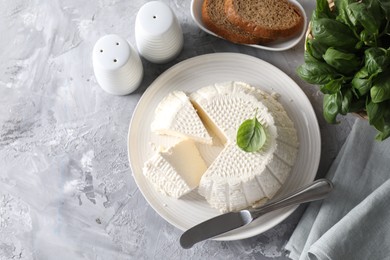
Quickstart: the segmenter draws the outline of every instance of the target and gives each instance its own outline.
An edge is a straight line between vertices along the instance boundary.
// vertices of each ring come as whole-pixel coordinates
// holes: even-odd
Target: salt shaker
[[[137,13],[135,25],[135,35],[138,52],[146,59],[154,63],[165,63],[176,57],[182,49],[183,45],[183,35],[181,27],[175,15],[169,6],[162,2],[158,1],[152,1],[143,5]]]
[[[143,78],[143,68],[141,60],[137,52],[126,40],[119,36],[114,34],[111,34],[104,36],[97,41],[93,49],[93,66],[96,79],[99,85],[107,92],[114,95],[127,95],[137,89]]]

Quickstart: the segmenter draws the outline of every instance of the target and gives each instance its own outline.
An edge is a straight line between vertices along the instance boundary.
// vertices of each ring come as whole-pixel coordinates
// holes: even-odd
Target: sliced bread
[[[272,40],[256,36],[243,30],[236,26],[231,23],[227,18],[224,11],[224,4],[225,0],[204,0],[202,7],[202,16],[203,22],[207,28],[223,38],[235,43],[252,44],[266,43]]]
[[[293,35],[302,29],[304,20],[303,16],[298,7],[287,0],[224,0],[224,11],[229,22],[250,34],[258,37],[274,39],[288,37]]]

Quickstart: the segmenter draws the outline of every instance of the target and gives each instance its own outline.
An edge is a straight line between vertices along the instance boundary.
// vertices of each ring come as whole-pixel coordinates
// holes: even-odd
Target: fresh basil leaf
[[[334,2],[336,6],[336,11],[338,15],[337,14],[336,20],[337,20],[347,25],[351,28],[354,28],[352,27],[356,26],[357,22],[352,12],[348,7],[348,4],[356,2],[353,0],[336,0]]]
[[[390,107],[390,103],[389,102],[375,103],[371,101],[369,102],[368,102],[366,106],[367,114],[369,118],[369,123],[377,129],[379,133],[375,136],[376,140],[382,141],[390,136],[390,111],[387,109]]]
[[[372,86],[372,79],[374,75],[371,76],[368,72],[366,68],[367,67],[364,67],[358,71],[355,75],[351,82],[352,87],[358,91],[359,96],[363,96],[367,94],[370,90]]]
[[[390,70],[389,70],[382,73],[376,78],[372,87],[370,90],[370,94],[372,102],[377,103],[385,101],[390,99]]]
[[[381,131],[376,135],[375,139],[379,141],[382,141],[386,139],[390,136],[390,126],[389,124],[385,124],[382,130],[383,131]]]
[[[240,126],[237,132],[237,145],[243,150],[247,152],[256,152],[262,148],[266,141],[266,134],[264,128],[261,124],[257,119],[256,114],[253,119],[249,119],[244,121]]]
[[[337,123],[336,118],[340,110],[341,110],[342,100],[340,93],[335,93],[337,94],[328,94],[324,95],[323,112],[324,117],[327,122],[333,124]]]
[[[383,117],[382,126],[380,130],[378,130],[379,132],[376,137],[376,140],[382,141],[390,136],[390,110],[388,109],[390,106],[390,101],[384,101],[386,102],[382,102],[380,105],[384,107],[383,112]]]
[[[355,36],[352,30],[346,25],[336,20],[325,18],[320,18],[312,22],[312,33],[315,38],[320,41],[324,44],[328,46],[338,47],[347,50],[353,50],[358,42],[358,40]]]
[[[304,61],[307,62],[314,62],[319,61],[314,57],[307,51],[305,51],[304,54]]]
[[[367,1],[363,1],[367,4],[368,11],[372,14],[372,16],[376,18],[378,25],[381,26],[384,21],[388,18],[387,14],[389,11],[390,10],[385,10],[382,8],[382,4],[380,0],[365,0]],[[383,7],[386,6],[390,8],[390,2],[387,0],[387,3],[382,2],[384,3]]]
[[[313,13],[312,18],[312,19],[325,18],[335,18],[335,14],[330,10],[329,4],[327,0],[317,0],[316,3],[316,7]]]
[[[390,1],[386,0],[377,0],[377,1],[379,4],[387,20],[390,21]]]
[[[370,100],[366,105],[366,111],[368,116],[369,124],[375,126],[376,129],[380,131],[383,129],[384,122],[383,121],[383,116],[384,114],[383,107],[381,104],[375,103]]]
[[[325,94],[334,94],[340,91],[343,84],[344,78],[338,78],[340,79],[336,79],[332,80],[325,84],[320,87],[321,92]]]
[[[346,89],[342,91],[342,100],[341,105],[340,114],[345,115],[350,112],[351,108],[351,106],[353,99],[353,94],[351,88],[346,88]]]
[[[307,82],[313,84],[325,84],[334,79],[338,76],[335,70],[330,66],[323,62],[316,62],[312,61],[310,62],[306,62],[298,67],[297,70],[298,75]]]
[[[351,3],[347,6],[352,12],[353,16],[354,16],[358,23],[360,23],[365,30],[369,33],[374,35],[378,35],[379,31],[379,28],[383,15],[379,7],[379,5],[375,4],[370,5],[370,6],[364,2],[360,1],[358,2]]]
[[[367,49],[364,53],[365,57],[365,66],[369,74],[377,74],[385,70],[390,64],[390,57],[387,50],[383,48],[376,47],[372,47]]]
[[[362,41],[357,41],[359,42],[355,45],[355,49],[358,50],[362,49],[364,46],[364,42]]]
[[[332,47],[328,48],[323,56],[323,58],[327,64],[328,64],[334,68],[339,72],[345,74],[349,74],[358,69],[361,64],[361,60],[358,58],[356,54],[344,52],[336,49]]]
[[[368,78],[370,75],[367,69],[365,68],[367,67],[362,67],[355,75],[356,78],[361,78],[359,79]]]
[[[356,89],[360,96],[363,96],[367,94],[370,90],[372,86],[372,80],[370,79],[362,79],[354,77],[351,82],[352,86]]]
[[[312,56],[318,60],[322,60],[323,59],[322,57],[325,53],[328,47],[320,42],[319,40],[315,39],[310,39],[306,42],[306,46],[307,50]]]
[[[378,45],[378,35],[376,34],[372,34],[367,31],[365,29],[360,32],[360,36],[361,44],[362,44],[373,47],[377,47]]]

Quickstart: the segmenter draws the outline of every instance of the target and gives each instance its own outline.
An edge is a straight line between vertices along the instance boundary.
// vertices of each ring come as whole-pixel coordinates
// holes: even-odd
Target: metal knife
[[[264,205],[257,208],[251,208],[235,212],[231,212],[217,216],[201,223],[185,231],[180,238],[180,245],[186,249],[190,248],[195,244],[199,242],[216,236],[246,225],[250,223],[257,218],[269,212],[285,207],[322,199],[334,188],[332,182],[326,179],[319,179],[306,186],[303,187],[292,193],[269,202]]]

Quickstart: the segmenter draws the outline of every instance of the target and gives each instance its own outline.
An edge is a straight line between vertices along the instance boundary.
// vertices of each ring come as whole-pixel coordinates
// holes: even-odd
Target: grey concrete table
[[[97,1],[57,0],[46,1],[34,0],[0,1],[0,216],[0,259],[270,259],[287,259],[283,247],[291,234],[303,211],[302,206],[283,222],[272,229],[255,237],[239,241],[225,242],[205,241],[188,250],[181,249],[177,240],[182,232],[166,222],[148,205],[133,180],[127,157],[127,131],[132,114],[140,97],[154,79],[177,62],[202,54],[217,52],[237,52],[252,55],[275,65],[296,81],[307,95],[315,109],[320,124],[322,140],[322,155],[318,176],[324,175],[348,134],[354,118],[350,117],[341,118],[340,125],[328,125],[322,118],[322,96],[316,87],[306,84],[298,78],[295,72],[296,67],[303,62],[303,42],[288,51],[271,52],[233,44],[206,34],[196,27],[190,16],[190,0],[164,1],[174,10],[183,28],[185,45],[180,55],[172,62],[162,65],[153,64],[143,60],[145,75],[142,84],[136,92],[127,96],[113,96],[106,93],[98,86],[93,75],[91,60],[92,47],[101,36],[111,33],[119,34],[135,46],[134,24],[137,11],[147,1],[101,0]],[[301,0],[309,18],[314,5],[314,0]]]

